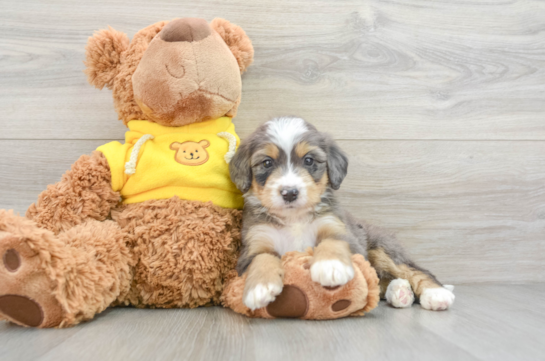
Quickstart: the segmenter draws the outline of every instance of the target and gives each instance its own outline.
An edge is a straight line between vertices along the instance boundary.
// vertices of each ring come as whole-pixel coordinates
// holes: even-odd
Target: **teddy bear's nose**
[[[211,34],[211,29],[208,23],[204,19],[190,18],[183,18],[181,19],[176,19],[169,22],[162,30],[160,36],[162,40],[169,42],[188,42],[199,41],[207,37]]]

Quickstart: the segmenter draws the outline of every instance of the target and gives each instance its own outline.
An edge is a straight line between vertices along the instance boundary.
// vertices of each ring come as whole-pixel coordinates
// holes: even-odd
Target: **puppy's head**
[[[245,140],[241,144],[230,165],[231,178],[242,192],[255,198],[272,213],[281,214],[289,210],[302,211],[311,209],[320,203],[323,195],[329,189],[338,189],[347,173],[348,161],[347,157],[328,135],[317,131],[315,127],[302,119],[294,117],[283,117],[274,119],[264,124]]]

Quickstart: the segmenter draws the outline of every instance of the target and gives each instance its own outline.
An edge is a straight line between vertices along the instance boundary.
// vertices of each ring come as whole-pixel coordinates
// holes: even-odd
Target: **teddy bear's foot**
[[[37,253],[31,249],[23,237],[8,232],[0,231],[0,316],[21,326],[45,328],[58,326],[63,321],[63,308],[53,294],[53,286],[45,270]]]
[[[394,307],[399,308],[404,308],[409,307],[413,304],[414,300],[414,294],[408,281],[404,279],[396,279],[391,281],[387,288],[385,295],[387,303]]]

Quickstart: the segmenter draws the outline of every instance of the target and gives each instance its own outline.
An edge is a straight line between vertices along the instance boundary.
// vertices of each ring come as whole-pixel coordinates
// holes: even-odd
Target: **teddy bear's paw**
[[[269,283],[267,284],[259,284],[252,289],[248,291],[244,299],[244,304],[253,311],[254,310],[267,306],[270,303],[282,292],[282,286],[274,283]]]
[[[63,313],[62,307],[53,295],[51,281],[47,276],[40,262],[39,256],[31,249],[22,237],[18,237],[10,233],[0,231],[0,316],[21,326],[34,327],[53,327],[61,324]]]
[[[421,306],[425,309],[437,311],[441,310],[445,310],[449,308],[453,303],[455,298],[454,294],[449,290],[442,287],[436,288],[430,288],[424,289],[420,297],[420,302]]]
[[[352,265],[348,265],[338,260],[322,260],[314,263],[310,269],[312,281],[320,283],[323,286],[331,287],[338,286],[342,286],[354,278],[354,269]]]
[[[391,281],[387,288],[385,295],[387,303],[397,308],[404,308],[409,307],[413,304],[414,300],[414,294],[408,281],[404,279],[396,279]]]

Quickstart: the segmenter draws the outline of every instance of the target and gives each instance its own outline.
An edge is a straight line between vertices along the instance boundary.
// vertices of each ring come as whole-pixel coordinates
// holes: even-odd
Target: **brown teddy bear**
[[[24,218],[0,209],[0,317],[24,326],[41,327],[67,327],[92,318],[111,305],[166,308],[218,304],[226,280],[233,277],[240,239],[242,197],[230,180],[227,164],[239,141],[232,122],[241,99],[241,75],[253,60],[253,50],[250,40],[241,28],[220,18],[208,23],[203,19],[187,18],[153,24],[139,31],[130,42],[126,34],[110,29],[98,31],[89,41],[86,50],[86,71],[89,82],[99,88],[107,87],[113,90],[114,103],[119,117],[129,129],[124,144],[112,142],[100,147],[89,156],[81,156],[57,183],[49,186],[29,208]]]
[[[354,278],[343,286],[331,287],[322,287],[319,283],[311,281],[310,268],[313,257],[313,251],[310,247],[306,252],[288,252],[282,258],[282,265],[285,275],[283,280],[284,286],[280,295],[272,302],[265,307],[253,311],[243,304],[243,296],[246,274],[236,278],[227,283],[222,298],[224,305],[231,308],[235,311],[250,317],[263,318],[331,319],[349,316],[360,316],[376,307],[379,300],[379,280],[375,271],[362,255],[358,254],[352,256],[355,272]]]

